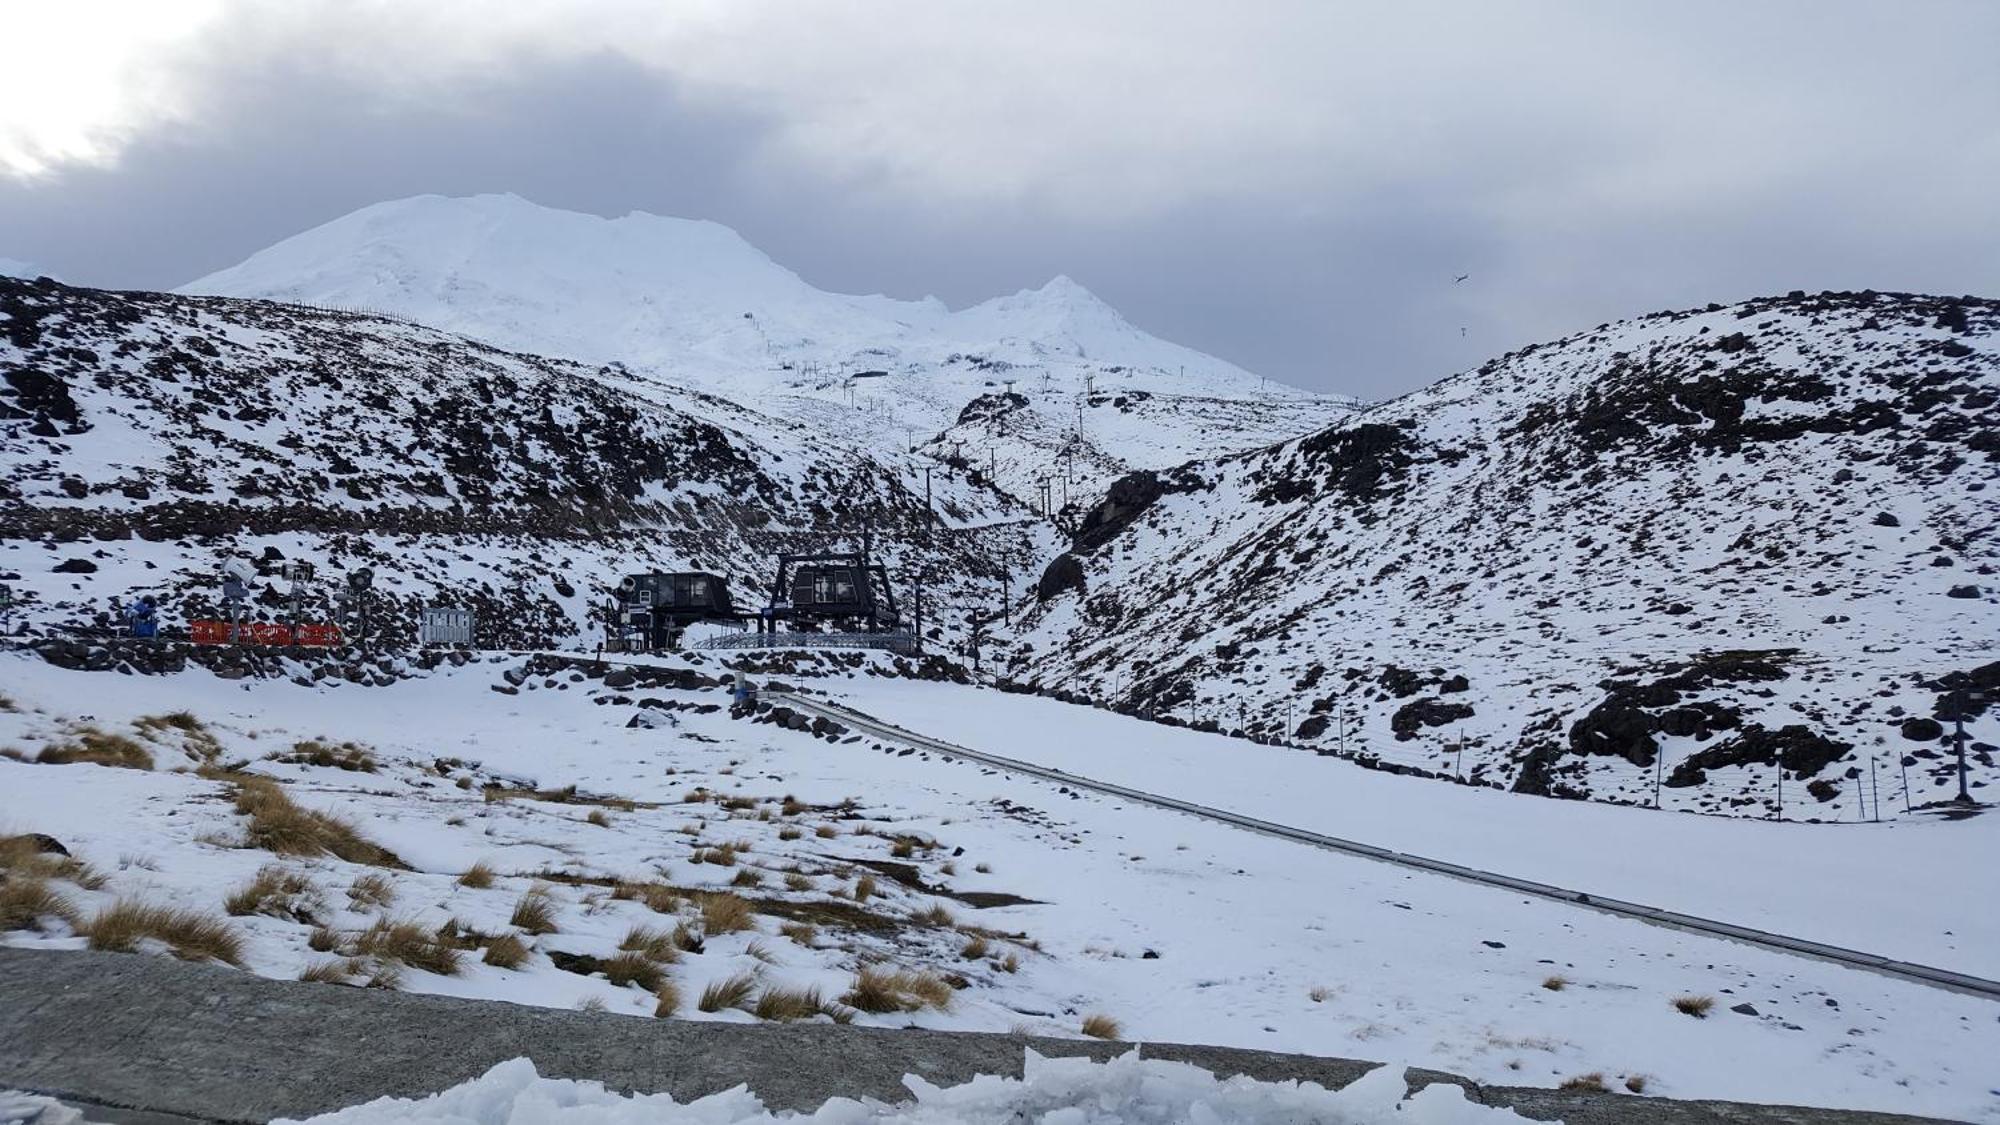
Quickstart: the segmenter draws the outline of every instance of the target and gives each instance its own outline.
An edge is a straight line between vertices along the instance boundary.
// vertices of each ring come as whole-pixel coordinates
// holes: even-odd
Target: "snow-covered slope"
[[[1047,599],[1022,635],[1017,665],[1022,678],[1180,717],[1305,741],[1525,790],[1636,801],[1674,806],[1767,815],[1782,797],[1773,766],[1782,754],[1786,815],[1852,818],[1955,795],[1942,676],[1971,688],[1974,786],[1996,776],[2000,687],[2000,302],[1864,293],[1793,296],[1638,319],[1524,350],[1281,447],[1122,480],[1043,579]]]
[[[712,396],[615,370],[508,353],[450,334],[389,319],[227,299],[115,293],[0,279],[0,578],[15,586],[23,614],[45,622],[79,622],[145,592],[165,597],[168,620],[209,615],[222,553],[317,561],[329,579],[364,562],[383,574],[384,629],[409,631],[416,602],[440,596],[478,609],[493,638],[515,645],[588,640],[609,587],[631,570],[699,568],[730,575],[745,603],[768,582],[774,552],[852,546],[867,526],[898,575],[917,560],[910,531],[926,522],[925,480],[908,457],[874,455]],[[1023,559],[1054,544],[1054,532],[994,492],[947,472],[930,483],[941,525],[929,551],[936,622],[955,628],[954,599],[991,588],[1006,554]]]
[[[612,220],[538,206],[511,194],[464,198],[425,196],[377,204],[280,242],[238,265],[189,284],[183,291],[381,311],[513,349],[627,368],[705,389],[877,449],[925,445],[940,457],[959,451],[1024,497],[1066,444],[1077,450],[1070,468],[1091,492],[1124,471],[1256,447],[1317,428],[1350,411],[1353,401],[1269,385],[1232,364],[1146,334],[1068,277],[954,312],[940,303],[818,291],[722,225],[639,213]],[[1023,426],[959,425],[961,414],[976,396],[1004,393],[1010,382],[1023,398]],[[1160,401],[1135,413],[1132,391]]]

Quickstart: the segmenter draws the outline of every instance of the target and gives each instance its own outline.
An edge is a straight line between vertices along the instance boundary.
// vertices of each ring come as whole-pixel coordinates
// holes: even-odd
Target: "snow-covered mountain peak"
[[[454,197],[427,195],[375,204],[278,243],[239,264],[183,287],[186,294],[259,298],[388,313],[515,351],[608,365],[715,393],[863,446],[885,451],[985,449],[988,469],[1002,489],[1025,498],[1055,457],[1065,457],[1085,495],[1125,472],[1258,447],[1322,427],[1350,411],[1353,400],[1270,385],[1229,362],[1147,334],[1070,276],[954,311],[938,300],[840,294],[818,289],[722,224],[633,212],[615,219],[544,207],[515,194]],[[1002,423],[984,412],[965,430],[968,406],[1009,379],[1033,389],[1028,406]],[[858,372],[881,373],[860,384],[846,378]]]

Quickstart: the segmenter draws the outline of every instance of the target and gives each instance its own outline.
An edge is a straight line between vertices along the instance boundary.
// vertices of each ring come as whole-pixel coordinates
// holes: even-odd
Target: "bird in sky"
[[[1454,280],[1454,284],[1460,283],[1468,279],[1470,275],[1466,274],[1457,275]]]

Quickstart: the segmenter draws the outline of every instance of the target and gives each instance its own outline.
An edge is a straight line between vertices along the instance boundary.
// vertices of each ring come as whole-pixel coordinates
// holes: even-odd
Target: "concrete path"
[[[83,952],[0,949],[0,1085],[141,1113],[122,1120],[158,1122],[164,1114],[204,1121],[254,1122],[311,1115],[385,1095],[420,1096],[477,1076],[497,1062],[525,1055],[547,1076],[594,1079],[624,1091],[669,1092],[682,1101],[746,1083],[772,1108],[813,1109],[833,1095],[906,1101],[900,1078],[911,1072],[941,1085],[959,1084],[980,1073],[1020,1075],[1024,1046],[1048,1055],[1108,1057],[1131,1045],[979,1034],[806,1025],[738,1024],[638,1018],[265,979],[227,968],[184,964],[167,958]],[[1456,1076],[1412,1070],[1412,1084],[1451,1081],[1485,1104],[1511,1106],[1530,1118],[1580,1125],[1906,1125],[1923,1120],[1904,1116],[1479,1086]],[[1145,1044],[1145,1056],[1186,1061],[1223,1074],[1343,1086],[1377,1064],[1214,1047]]]

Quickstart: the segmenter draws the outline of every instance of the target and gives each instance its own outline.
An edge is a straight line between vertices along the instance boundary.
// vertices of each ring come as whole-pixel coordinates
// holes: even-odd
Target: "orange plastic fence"
[[[237,643],[265,646],[286,646],[337,647],[343,643],[343,634],[338,626],[330,624],[304,624],[294,628],[280,623],[242,623],[238,628]],[[225,621],[197,620],[189,623],[190,640],[195,644],[210,645],[231,643],[231,624]]]

